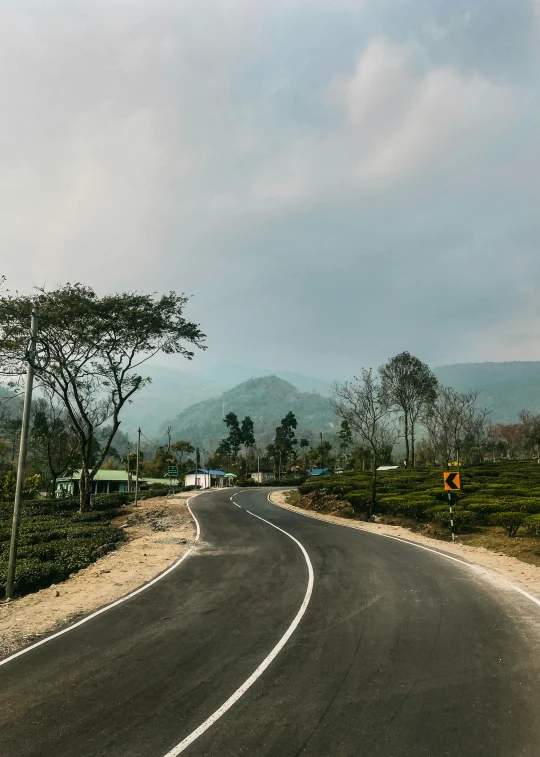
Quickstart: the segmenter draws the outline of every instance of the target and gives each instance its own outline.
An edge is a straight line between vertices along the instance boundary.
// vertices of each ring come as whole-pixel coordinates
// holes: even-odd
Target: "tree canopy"
[[[127,292],[99,297],[91,288],[80,284],[67,284],[52,290],[38,289],[34,295],[5,295],[0,300],[0,356],[4,373],[16,377],[24,374],[31,311],[36,304],[40,307],[37,352],[40,357],[35,380],[62,401],[78,441],[81,472],[81,511],[89,507],[90,482],[108,454],[111,443],[120,425],[120,413],[125,404],[151,379],[141,374],[141,365],[158,353],[179,354],[190,360],[193,356],[192,347],[204,348],[204,335],[196,324],[185,320],[183,313],[187,298],[173,292],[160,296]],[[101,443],[99,454],[92,459],[97,432],[107,423],[111,426],[108,435]]]

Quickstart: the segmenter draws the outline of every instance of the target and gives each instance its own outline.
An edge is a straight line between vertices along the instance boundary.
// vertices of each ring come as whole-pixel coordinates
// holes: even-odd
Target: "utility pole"
[[[280,449],[279,454],[279,466],[278,479],[280,482],[281,476],[281,465],[282,453]]]
[[[131,492],[131,487],[130,464],[130,446],[129,441],[128,439],[127,446],[126,468],[127,476],[127,489],[128,493]]]
[[[31,320],[31,336],[30,347],[27,353],[27,369],[25,394],[20,444],[14,505],[9,558],[6,586],[6,599],[10,600],[13,596],[19,531],[22,495],[23,490],[28,441],[34,375],[37,344],[39,306],[35,304],[32,311]]]
[[[141,429],[139,426],[138,431],[138,435],[136,455],[136,471],[135,494],[135,498],[134,503],[136,507],[138,504],[139,482],[139,476],[140,454],[141,433]]]
[[[323,443],[323,435],[321,431],[320,434],[320,448],[321,452],[320,461],[320,466],[322,470],[324,466],[323,464],[324,462]]]
[[[257,479],[259,483],[261,483],[260,478],[260,457],[261,456],[257,455],[257,475],[258,473]]]

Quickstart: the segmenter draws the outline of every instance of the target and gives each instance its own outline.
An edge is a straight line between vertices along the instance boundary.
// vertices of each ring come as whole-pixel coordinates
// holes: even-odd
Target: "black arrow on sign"
[[[448,474],[446,477],[445,482],[449,488],[455,490],[459,490],[459,486],[455,483],[454,479],[459,474],[456,472],[455,472]]]

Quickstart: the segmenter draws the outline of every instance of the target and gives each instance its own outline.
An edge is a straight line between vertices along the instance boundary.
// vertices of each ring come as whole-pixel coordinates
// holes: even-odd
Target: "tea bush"
[[[519,529],[526,519],[527,517],[525,513],[521,512],[513,512],[510,511],[506,512],[496,513],[490,516],[490,522],[496,525],[501,526],[507,530],[509,536],[512,537],[516,535]]]

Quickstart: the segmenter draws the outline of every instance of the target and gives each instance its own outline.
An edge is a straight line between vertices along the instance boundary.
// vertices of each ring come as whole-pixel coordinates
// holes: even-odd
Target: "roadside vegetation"
[[[540,566],[540,465],[535,461],[512,461],[504,460],[467,466],[461,469],[463,491],[452,493],[454,526],[460,542],[502,551]],[[379,522],[407,527],[438,539],[449,539],[451,534],[448,495],[443,488],[442,470],[433,468],[400,469],[379,472],[376,502],[372,502],[371,473],[351,471],[335,476],[304,482],[290,498],[291,504],[310,510],[366,521],[369,514]]]
[[[34,499],[24,501],[19,536],[18,559],[15,586],[16,595],[23,595],[65,580],[72,574],[86,567],[108,551],[114,550],[124,537],[123,530],[113,525],[111,521],[132,496],[126,493],[93,496],[91,511],[79,514],[79,499]],[[5,587],[13,506],[13,502],[0,502],[0,592],[5,591]]]

